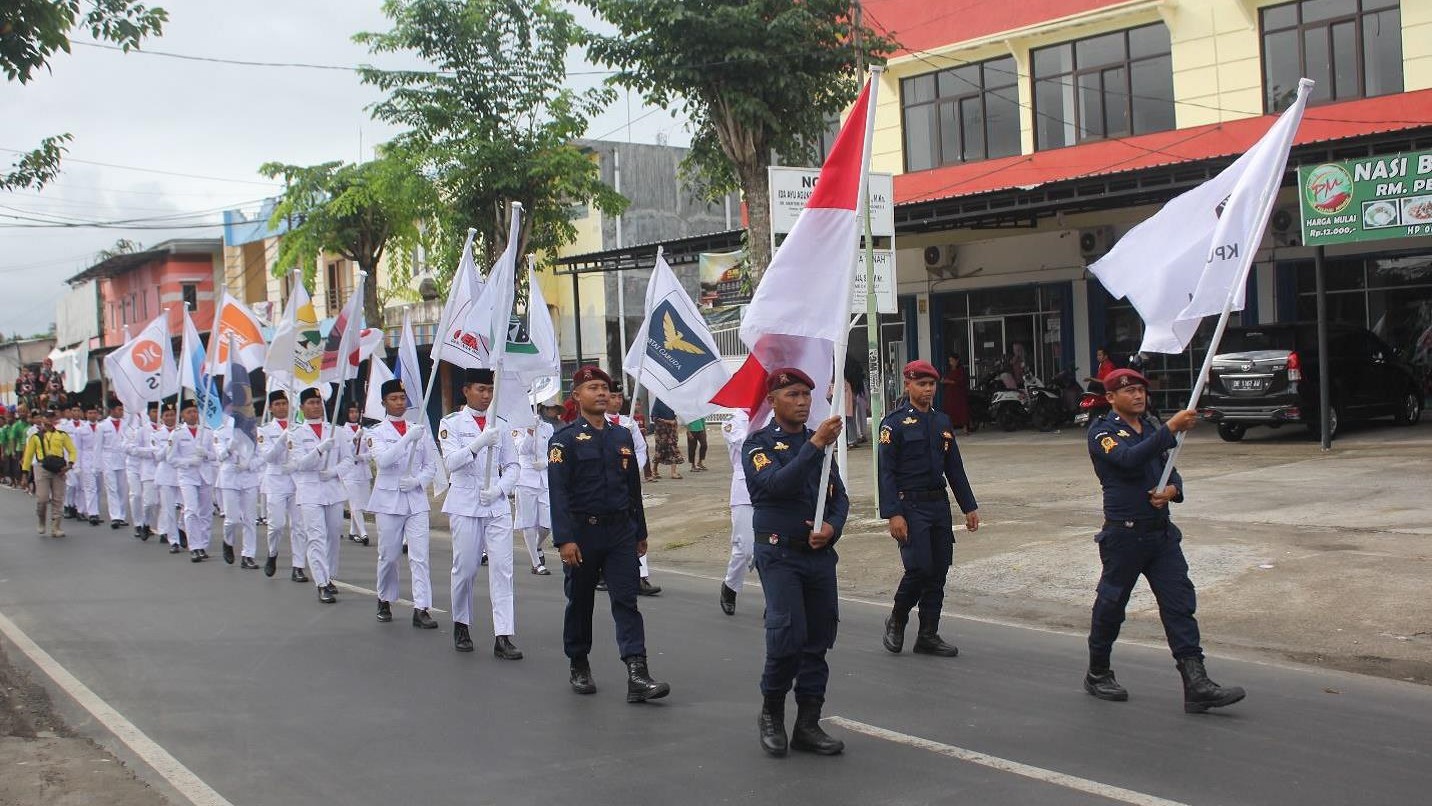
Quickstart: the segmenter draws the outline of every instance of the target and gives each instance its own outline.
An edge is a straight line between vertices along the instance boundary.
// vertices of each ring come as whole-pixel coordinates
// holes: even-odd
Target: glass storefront
[[[1113,300],[1100,288],[1097,292],[1105,295],[1105,346],[1118,366],[1136,366],[1149,380],[1152,407],[1161,412],[1173,411],[1187,406],[1194,382],[1216,327],[1217,317],[1205,317],[1185,352],[1174,354],[1149,353],[1136,357],[1143,338],[1144,328],[1142,318],[1126,299]],[[1244,317],[1239,311],[1230,316],[1230,326],[1240,325]],[[1080,370],[1081,380],[1094,372]],[[1091,290],[1097,287],[1091,283]]]
[[[1066,282],[938,294],[933,296],[932,322],[937,366],[943,370],[949,354],[959,355],[969,370],[972,385],[978,386],[982,380],[1008,366],[1019,376],[1027,369],[1045,382],[1069,365],[1072,349],[1070,284]]]
[[[1366,326],[1412,362],[1420,374],[1425,394],[1432,394],[1432,255],[1409,253],[1366,257],[1330,258],[1325,259],[1328,321]],[[1313,263],[1309,260],[1289,264],[1296,273],[1296,315],[1299,320],[1316,320],[1316,282]]]

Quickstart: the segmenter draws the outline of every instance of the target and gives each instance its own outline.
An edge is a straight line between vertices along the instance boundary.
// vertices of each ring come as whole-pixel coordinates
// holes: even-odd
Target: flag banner
[[[294,284],[282,319],[277,327],[264,359],[263,367],[271,387],[294,391],[318,385],[322,345],[318,321],[310,296],[300,280]]]
[[[1160,211],[1135,227],[1089,269],[1111,295],[1128,299],[1146,323],[1141,352],[1179,353],[1186,349],[1204,315],[1221,314],[1232,292],[1232,310],[1244,309],[1246,278],[1281,183],[1289,152],[1313,83],[1304,78],[1295,101],[1253,147],[1211,180],[1169,201]]]
[[[204,370],[205,348],[187,309],[183,313],[183,330],[179,363],[180,385],[193,390],[199,410],[201,424],[213,430],[223,426],[223,409],[215,382]]]
[[[230,363],[228,353],[232,339],[235,349],[241,351],[243,365],[255,367],[261,366],[265,361],[266,345],[262,337],[260,322],[250,309],[226,291],[216,311],[213,326],[211,330],[207,366],[211,376],[225,376]]]
[[[229,358],[222,397],[223,413],[233,420],[232,438],[236,444],[231,451],[239,447],[238,443],[243,442],[243,455],[251,456],[257,445],[257,421],[254,409],[254,401],[250,378],[250,371],[246,361],[244,347],[235,336],[231,336],[232,343],[225,353]]]
[[[402,381],[408,398],[408,406],[404,417],[410,422],[419,422],[422,415],[420,408],[424,395],[424,386],[417,354],[415,338],[410,319],[410,311],[405,309],[403,322],[398,345],[394,376]]]
[[[489,368],[505,367],[504,361],[510,332],[515,293],[516,258],[519,245],[521,209],[514,204],[506,247],[489,274],[486,282],[468,310],[466,319],[453,326],[462,328],[462,334],[458,337],[467,351],[466,355],[477,362],[473,366]],[[452,362],[445,347],[443,358]]]
[[[719,407],[710,400],[729,380],[730,374],[720,357],[720,353],[700,311],[659,251],[646,293],[647,308],[643,322],[630,349],[622,361],[624,369],[686,422],[704,417]]]
[[[381,390],[382,385],[388,381],[394,379],[394,375],[383,360],[376,358],[370,362],[368,382],[363,409],[363,417],[374,420],[381,420],[386,419],[386,410],[384,406]]]
[[[177,392],[180,386],[179,375],[172,349],[172,343],[168,328],[168,311],[163,311],[132,339],[104,358],[104,366],[114,395],[130,409],[142,411],[146,402],[158,401]]]
[[[447,301],[437,329],[432,355],[434,363],[440,360],[466,368],[475,368],[481,365],[478,354],[478,345],[475,339],[465,341],[463,325],[467,320],[474,301],[483,287],[472,254],[472,242],[470,237],[464,247],[459,264],[453,278]]]
[[[828,399],[836,342],[844,343],[849,327],[849,300],[853,292],[860,221],[861,200],[873,82],[867,81],[822,167],[817,184],[783,244],[765,272],[742,319],[740,337],[751,352],[745,364],[716,395],[711,402],[749,410],[755,422],[764,417],[765,377],[772,368],[795,367],[807,373],[816,384],[812,397],[811,423],[829,416],[830,403]]]
[[[527,288],[526,301],[520,312],[514,311],[509,323],[504,369],[526,380],[529,384],[537,379],[560,375],[560,358],[555,330],[550,313],[535,272],[529,264],[527,272]]]
[[[360,271],[355,286],[348,300],[337,316],[327,337],[323,344],[319,375],[319,382],[341,384],[345,381],[356,376],[357,362],[350,359],[358,350],[361,332],[364,328],[363,315],[363,291],[365,275]]]

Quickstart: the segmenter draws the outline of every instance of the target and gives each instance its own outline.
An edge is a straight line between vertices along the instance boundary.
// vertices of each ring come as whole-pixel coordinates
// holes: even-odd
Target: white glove
[[[319,443],[317,449],[321,452],[325,452],[333,446],[335,441],[334,436],[332,434],[322,439]]]
[[[323,481],[330,481],[336,479],[338,476],[338,471],[330,468],[325,468],[318,471],[319,478]]]
[[[547,453],[543,451],[538,451],[534,459],[533,465],[536,470],[545,470],[549,467],[549,462]]]
[[[503,494],[501,488],[496,486],[483,488],[479,493],[479,503],[483,506],[487,506],[502,498]]]
[[[403,476],[399,483],[399,489],[403,492],[409,492],[420,489],[422,485],[416,478],[409,476]]]
[[[474,456],[484,448],[498,444],[500,437],[500,431],[495,428],[489,428],[482,431],[479,435],[467,448]]]
[[[232,455],[227,448],[220,448],[214,452],[214,460],[220,462],[227,460]]]
[[[426,427],[421,424],[410,424],[407,429],[401,441],[406,444],[410,444],[419,441],[426,433]]]

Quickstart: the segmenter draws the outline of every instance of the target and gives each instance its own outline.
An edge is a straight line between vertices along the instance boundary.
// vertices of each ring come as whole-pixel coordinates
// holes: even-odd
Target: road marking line
[[[352,592],[365,594],[377,597],[378,593],[374,590],[365,588],[338,580],[331,580],[333,584],[340,588],[346,589]],[[413,601],[399,598],[392,603],[411,607],[417,607]],[[447,611],[434,607],[428,607],[429,613],[445,613]]]
[[[0,613],[0,631],[63,690],[189,801],[196,806],[234,806],[222,796],[63,667],[57,660],[40,647],[8,617]]]
[[[1136,806],[1187,806],[1182,803],[1095,781],[1017,762],[962,748],[886,729],[838,716],[831,716],[822,721],[854,732],[927,751],[977,765],[1077,791]]]

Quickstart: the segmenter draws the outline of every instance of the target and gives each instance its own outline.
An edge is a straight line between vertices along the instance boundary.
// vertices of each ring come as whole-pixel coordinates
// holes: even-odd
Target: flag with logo
[[[435,363],[440,360],[466,368],[475,368],[481,366],[478,342],[475,337],[469,337],[464,328],[474,302],[484,286],[479,276],[472,254],[472,240],[470,236],[464,246],[435,335],[432,358]]]
[[[201,424],[213,430],[223,426],[223,409],[214,380],[205,371],[205,348],[190,315],[186,309],[183,313],[183,329],[179,362],[180,386],[193,390],[199,411]]]
[[[131,410],[142,410],[144,403],[160,400],[177,392],[179,388],[179,375],[172,349],[172,343],[168,328],[168,311],[163,311],[137,334],[104,358],[104,368],[115,396]]]
[[[352,293],[336,318],[323,345],[318,382],[340,384],[356,376],[358,363],[354,358],[358,355],[364,323],[363,318],[363,289],[366,275],[360,271]]]
[[[236,336],[230,336],[232,343],[225,353],[228,358],[228,363],[222,396],[223,412],[233,419],[232,439],[237,443],[244,443],[244,452],[240,455],[251,456],[257,444],[257,422],[254,409],[254,401],[250,377],[250,371],[245,358],[245,349]]]
[[[317,316],[310,295],[300,279],[296,279],[282,319],[276,328],[263,362],[263,367],[272,387],[294,391],[318,385],[322,345]]]
[[[555,331],[547,304],[533,268],[529,265],[527,272],[527,288],[526,303],[521,312],[514,311],[509,324],[504,365],[504,372],[522,378],[524,387],[530,387],[536,380],[560,375],[560,359]]]
[[[1253,147],[1211,180],[1169,201],[1160,211],[1131,230],[1111,251],[1088,268],[1111,295],[1128,299],[1144,319],[1145,331],[1140,351],[1170,353],[1184,351],[1204,316],[1221,313],[1232,294],[1232,310],[1244,309],[1246,279],[1281,183],[1293,139],[1296,134],[1313,82],[1303,78],[1295,101]]]
[[[718,407],[710,400],[729,380],[730,374],[723,363],[713,337],[692,297],[681,284],[659,250],[648,285],[645,317],[633,343],[623,361],[624,370],[673,410],[682,421],[688,422],[708,415]]]
[[[211,376],[224,376],[230,363],[228,352],[231,344],[242,353],[242,361],[245,366],[259,367],[264,363],[266,348],[259,321],[250,309],[226,291],[216,311],[213,326],[211,330],[207,365]]]
[[[740,337],[751,352],[746,361],[711,401],[716,404],[756,412],[764,407],[766,375],[779,367],[798,367],[816,383],[810,415],[813,423],[829,415],[830,406],[825,397],[831,381],[836,342],[844,343],[847,335],[861,220],[859,215],[868,172],[869,148],[867,133],[875,107],[876,83],[868,81],[842,127],[822,168],[815,188],[780,250],[776,253],[759,284],[741,323]]]
[[[467,312],[466,318],[461,324],[464,343],[470,346],[470,356],[476,360],[475,366],[495,369],[504,368],[511,327],[515,293],[516,255],[519,246],[521,207],[514,203],[506,247],[489,273],[487,281]],[[450,360],[445,348],[443,360]]]

